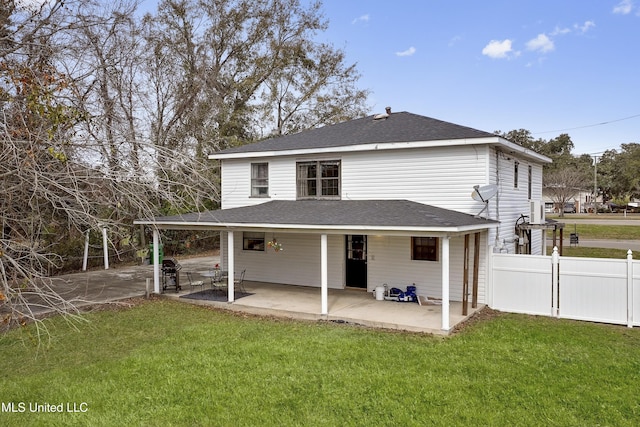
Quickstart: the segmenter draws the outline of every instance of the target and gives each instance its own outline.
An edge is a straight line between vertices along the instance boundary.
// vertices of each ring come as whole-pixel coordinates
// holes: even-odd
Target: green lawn
[[[51,321],[51,337],[44,349],[37,350],[24,331],[14,331],[0,339],[0,353],[3,369],[0,378],[0,402],[26,403],[25,413],[0,413],[2,426],[48,425],[267,426],[400,426],[421,425],[571,426],[600,425],[633,426],[640,424],[640,329],[517,315],[499,314],[477,322],[449,338],[375,330],[323,322],[302,322],[238,315],[165,300],[157,300],[119,311],[105,311],[86,315],[90,322],[72,331],[60,318]],[[86,413],[29,413],[29,403],[75,404]]]
[[[563,248],[563,256],[574,257],[601,258],[626,259],[628,250],[622,249],[601,248],[597,248],[581,246],[571,246],[565,245]],[[548,255],[552,254],[553,248],[552,246],[547,246],[547,253]],[[634,254],[634,258],[637,259],[637,254]]]
[[[588,224],[574,224],[567,221],[564,230],[564,236],[568,238],[570,233],[574,233],[576,229],[580,239],[604,239],[633,240],[640,239],[640,226],[626,225],[610,225]],[[547,232],[549,238],[553,237],[551,232]]]

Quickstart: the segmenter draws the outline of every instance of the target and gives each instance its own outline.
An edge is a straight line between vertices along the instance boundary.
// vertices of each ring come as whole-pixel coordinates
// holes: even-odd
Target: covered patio
[[[194,291],[185,287],[179,292],[167,292],[162,296],[188,303],[259,315],[308,320],[323,320],[386,329],[446,335],[457,325],[472,316],[485,306],[481,303],[475,308],[470,308],[467,315],[462,315],[462,302],[451,302],[449,313],[450,330],[441,329],[442,305],[427,303],[422,305],[410,302],[379,301],[369,292],[351,289],[328,289],[328,314],[324,315],[320,314],[320,288],[249,281],[243,285],[250,295],[241,297],[233,302],[188,298]]]
[[[363,200],[297,201],[276,200],[254,205],[207,212],[139,220],[134,223],[152,227],[154,242],[154,291],[160,294],[159,229],[221,230],[221,269],[228,271],[226,305],[245,309],[299,313],[316,318],[342,320],[371,325],[382,324],[404,324],[400,329],[447,332],[457,323],[478,308],[478,266],[486,261],[480,258],[481,235],[486,240],[488,230],[497,227],[498,222],[455,211],[404,200]],[[402,280],[406,285],[427,278],[431,281],[430,293],[422,292],[424,296],[436,296],[442,304],[430,306],[375,300],[370,293],[347,288],[341,263],[344,258],[344,237],[355,234],[370,236],[379,243],[378,252],[364,260],[376,265],[376,273],[369,272],[369,283],[385,284],[384,274],[395,268],[394,279],[407,271],[406,263],[411,262],[412,274]],[[294,244],[280,256],[252,253],[243,247],[243,233],[263,233],[263,244],[268,240],[264,235],[278,236],[278,243],[287,235]],[[409,244],[416,237],[428,237],[437,242],[436,262],[412,261]],[[242,267],[252,271],[246,283],[262,290],[268,285],[271,292],[260,292],[236,301],[234,284],[238,258],[243,260]],[[450,300],[451,286],[461,295],[460,302]],[[473,241],[473,261],[469,253]]]

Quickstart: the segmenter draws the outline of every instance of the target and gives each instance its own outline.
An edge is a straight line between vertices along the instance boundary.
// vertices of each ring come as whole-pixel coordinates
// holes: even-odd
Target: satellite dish
[[[485,205],[483,209],[476,215],[477,219],[484,211],[487,211],[486,218],[490,217],[489,216],[488,208],[489,206],[489,200],[497,194],[498,190],[498,186],[494,184],[490,184],[482,186],[476,185],[472,188],[474,189],[471,195],[472,199],[476,201],[483,202]]]
[[[497,194],[498,190],[498,186],[494,184],[488,184],[490,185],[478,186],[479,185],[473,186],[474,190],[471,195],[471,196],[475,201],[486,202]]]

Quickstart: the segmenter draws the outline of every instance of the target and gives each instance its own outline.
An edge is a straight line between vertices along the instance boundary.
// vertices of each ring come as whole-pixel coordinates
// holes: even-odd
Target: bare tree
[[[588,180],[583,171],[576,168],[569,167],[565,167],[547,173],[544,177],[543,193],[552,199],[557,206],[559,206],[560,216],[564,217],[564,208],[567,202],[574,197],[582,190],[588,188]]]
[[[161,210],[160,202],[178,211],[202,208],[205,201],[218,199],[216,185],[201,173],[209,167],[188,153],[158,146],[132,132],[133,104],[126,99],[132,95],[122,59],[128,56],[117,50],[95,62],[98,66],[60,69],[62,56],[72,54],[60,42],[67,39],[69,32],[91,36],[101,28],[114,28],[122,17],[114,12],[106,19],[90,20],[72,19],[67,13],[78,11],[71,6],[85,6],[81,1],[62,9],[57,3],[42,7],[36,14],[17,12],[12,15],[10,50],[5,50],[0,58],[0,100],[2,107],[0,122],[0,178],[2,230],[0,237],[0,324],[5,327],[37,320],[39,311],[45,309],[66,314],[77,313],[76,301],[68,301],[53,290],[50,273],[64,261],[58,250],[72,235],[107,227],[114,243],[122,238],[132,239],[132,219],[137,216],[154,216]],[[108,45],[108,39],[96,43],[94,53]],[[86,76],[94,76],[95,84],[85,84]],[[87,108],[96,99],[101,109]],[[132,45],[120,43],[126,49]]]
[[[318,2],[304,3],[299,0],[161,0],[157,14],[137,18],[137,0],[76,0],[37,2],[3,1],[0,18],[0,212],[3,221],[0,236],[0,323],[6,327],[37,319],[37,310],[45,308],[66,314],[78,312],[74,303],[53,292],[50,273],[65,263],[63,247],[89,230],[108,228],[115,248],[121,240],[136,242],[132,219],[217,207],[219,202],[217,166],[205,160],[208,152],[252,141],[273,130],[282,134],[362,115],[367,92],[355,89],[358,76],[355,66],[345,64],[344,52],[313,41],[315,33],[326,28]]]
[[[322,19],[320,2],[313,2],[303,6],[299,0],[275,0],[267,2],[256,0],[163,0],[156,17],[147,16],[147,37],[151,59],[152,80],[156,90],[157,109],[154,114],[156,140],[160,145],[172,141],[193,141],[197,146],[196,152],[205,152],[245,143],[268,135],[292,132],[362,116],[365,112],[367,91],[355,88],[359,75],[354,65],[346,65],[344,52],[314,41],[315,34],[326,29],[327,23]]]

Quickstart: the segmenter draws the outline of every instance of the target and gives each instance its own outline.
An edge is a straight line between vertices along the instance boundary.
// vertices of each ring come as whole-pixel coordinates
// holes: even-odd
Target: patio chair
[[[235,279],[234,282],[234,286],[238,291],[243,293],[247,293],[247,292],[244,286],[244,280],[246,269],[243,269],[240,274],[240,275],[239,279]]]
[[[204,281],[202,280],[193,280],[192,273],[190,272],[186,272],[187,278],[188,276],[189,283],[192,289],[196,287],[200,287],[202,290],[204,286]]]
[[[214,291],[226,291],[227,289],[228,272],[217,269],[211,270],[211,286]]]

